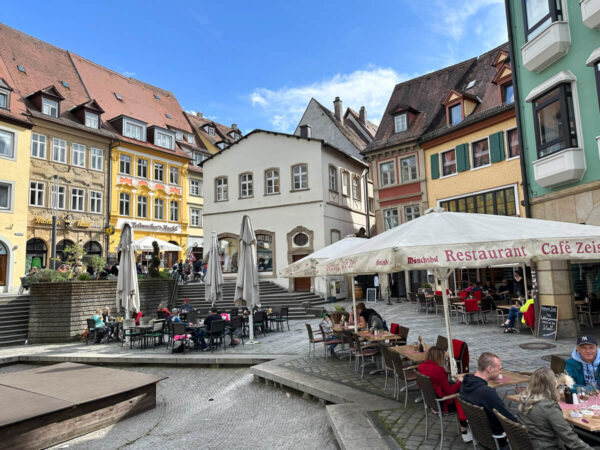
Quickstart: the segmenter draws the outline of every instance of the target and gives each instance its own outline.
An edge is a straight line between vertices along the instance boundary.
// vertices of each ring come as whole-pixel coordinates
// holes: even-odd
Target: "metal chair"
[[[387,389],[388,379],[388,373],[391,372],[394,377],[394,398],[396,398],[397,383],[391,353],[388,347],[384,344],[378,343],[378,346],[382,355],[383,361],[383,366],[385,374],[385,378],[384,391],[388,390]]]
[[[587,304],[578,305],[576,306],[577,310],[577,314],[580,324],[585,326],[589,328],[593,328],[592,314],[591,310],[591,306],[588,302]]]
[[[441,309],[443,312],[443,296],[441,295],[434,295],[434,300],[435,312],[437,316],[438,314],[438,309]]]
[[[497,440],[504,438],[505,434],[497,436],[493,434],[486,411],[483,407],[471,404],[463,399],[459,395],[458,400],[467,418],[473,437],[473,444],[474,448],[480,448],[484,450],[501,450]]]
[[[163,310],[157,310],[157,318],[160,320],[166,320],[167,318],[167,312]]]
[[[332,335],[328,336],[323,329],[322,325],[320,323],[319,325],[319,329],[322,336],[324,337],[323,341],[324,345],[324,353],[326,361],[328,358],[328,346],[332,344],[341,344],[343,347],[344,341],[338,338],[328,340],[329,337],[334,335]]]
[[[452,399],[457,398],[458,394],[449,395],[442,398],[437,398],[433,385],[430,378],[416,371],[417,382],[420,388],[422,396],[426,419],[425,430],[425,439],[428,439],[429,419],[428,420],[430,410],[440,421],[441,434],[440,441],[440,449],[443,449],[444,433],[444,425],[443,418],[449,416],[455,416],[459,432],[460,434],[460,423],[459,423],[456,411],[450,412],[444,412],[443,405],[445,401]]]
[[[277,324],[278,329],[282,329],[280,330],[283,331],[283,324],[286,323],[289,332],[289,320],[288,315],[289,307],[281,307],[279,311],[274,317],[273,321]]]
[[[358,371],[358,368],[361,367],[361,379],[364,378],[364,374],[365,358],[369,357],[374,358],[378,354],[378,350],[376,347],[365,345],[367,346],[362,346],[359,338],[357,335],[353,335],[354,343],[355,367],[355,371]],[[362,364],[359,363],[362,359]]]
[[[395,341],[396,344],[406,344],[407,342],[409,332],[409,328],[402,326],[400,326],[398,330],[397,334],[400,338]]]
[[[482,323],[485,324],[486,322],[487,315],[488,313],[492,313],[492,299],[489,297],[483,297],[480,302],[479,308],[479,312]]]
[[[534,448],[526,427],[507,418],[495,409],[493,411],[500,422],[504,430],[510,446],[511,450],[534,450]]]
[[[413,292],[409,292],[408,294],[408,298],[410,302],[410,303],[414,304],[418,304],[417,293]]]
[[[309,358],[313,359],[314,358],[315,352],[315,347],[317,343],[320,343],[324,341],[324,337],[315,337],[314,334],[315,333],[312,329],[311,325],[307,323],[304,325],[306,326],[309,340]],[[312,347],[312,358],[311,357],[311,345]],[[321,331],[317,331],[317,333],[321,333]]]
[[[213,351],[215,347],[215,341],[223,345],[224,352],[226,350],[226,346],[224,340],[225,336],[225,332],[226,320],[215,320],[210,323],[210,330],[208,330],[207,335],[209,339],[209,346],[211,347],[211,351]]]
[[[234,333],[238,330],[242,330],[239,334],[239,338],[240,337],[243,345],[245,345],[244,340],[243,334],[243,318],[240,316],[233,316],[230,321],[228,325],[228,333],[233,341],[234,337],[237,337],[237,334]]]
[[[97,333],[94,319],[86,319],[88,332],[86,340],[86,345],[88,345],[92,332],[94,335],[94,339],[93,343],[96,339],[96,333]]]
[[[566,360],[556,355],[551,355],[551,362],[550,366],[552,371],[557,375],[563,374],[564,373],[566,364]]]
[[[394,369],[396,387],[395,392],[395,399],[399,401],[400,392],[405,391],[404,406],[406,408],[407,404],[409,387],[416,385],[416,370],[417,366],[405,366],[405,362],[400,354],[390,350],[389,351]],[[401,379],[404,383],[404,387],[400,389],[400,383]]]
[[[133,348],[133,344],[135,340],[141,340],[141,333],[134,330],[135,324],[135,319],[124,319],[122,323],[123,329],[123,335],[121,343],[121,347],[126,340],[126,338],[129,338],[130,348]]]
[[[190,342],[189,341],[189,337],[186,331],[186,327],[184,323],[180,322],[176,323],[174,322],[170,322],[172,332],[173,340],[173,346],[175,341],[174,337],[176,336],[180,336],[180,340],[183,340],[183,349],[185,352],[185,345]]]

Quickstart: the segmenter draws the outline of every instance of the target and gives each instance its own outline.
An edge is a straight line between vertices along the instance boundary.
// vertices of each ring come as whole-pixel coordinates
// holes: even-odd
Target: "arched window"
[[[93,256],[102,256],[102,247],[98,242],[94,241],[88,241],[83,247],[85,254],[83,257],[83,265],[89,265]]]
[[[219,239],[219,244],[221,251],[221,262],[223,270],[223,273],[237,273],[238,265],[238,240],[234,238],[227,237]]]
[[[65,260],[68,259],[68,255],[64,251],[66,247],[73,246],[74,242],[70,240],[66,239],[59,241],[56,246],[56,256],[60,263],[65,263]]]
[[[47,248],[46,244],[42,239],[36,238],[32,238],[27,241],[26,248],[26,273],[32,268],[30,267],[35,267],[39,269],[46,268],[47,258]]]
[[[269,234],[256,234],[257,246],[257,252],[258,272],[273,272],[273,236]]]

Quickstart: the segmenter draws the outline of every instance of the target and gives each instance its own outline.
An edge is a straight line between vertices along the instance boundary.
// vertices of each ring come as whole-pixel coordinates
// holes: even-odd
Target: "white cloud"
[[[261,108],[268,117],[271,124],[276,130],[286,132],[293,132],[311,98],[314,98],[328,108],[332,109],[332,102],[336,96],[340,97],[344,104],[356,110],[362,106],[366,107],[369,120],[379,123],[395,84],[409,78],[407,75],[400,75],[392,69],[369,65],[366,70],[358,70],[348,74],[337,74],[329,79],[298,87],[287,87],[276,90],[264,88],[257,88],[249,96],[252,106]]]
[[[136,76],[136,73],[134,72],[133,72],[126,71],[122,72],[122,75],[126,77],[131,78]]]

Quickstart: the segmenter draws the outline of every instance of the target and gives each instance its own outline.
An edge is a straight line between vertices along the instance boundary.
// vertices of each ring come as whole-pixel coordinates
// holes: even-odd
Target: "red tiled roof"
[[[242,138],[243,134],[239,129],[237,130],[206,118],[198,116],[187,112],[185,113],[193,127],[196,129],[197,133],[201,134],[205,138],[214,145],[225,140],[229,145],[236,141],[228,134],[234,131],[238,133]],[[213,126],[215,129],[215,135],[213,136],[209,135],[203,128],[206,124]]]
[[[0,121],[3,117],[31,123],[26,116],[27,111],[23,100],[15,89],[16,87],[8,70],[6,67],[2,58],[0,58],[0,78],[3,79],[8,87],[13,90],[10,95],[10,99],[9,110],[4,109],[0,109]]]

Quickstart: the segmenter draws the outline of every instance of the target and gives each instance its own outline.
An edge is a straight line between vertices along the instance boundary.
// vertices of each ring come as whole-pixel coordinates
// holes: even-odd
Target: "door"
[[[7,277],[7,255],[5,252],[4,254],[0,254],[0,286],[4,286],[6,285]]]
[[[310,291],[311,285],[311,277],[303,277],[301,278],[294,278],[294,291],[306,292]],[[292,255],[293,262],[297,261],[308,255]]]

